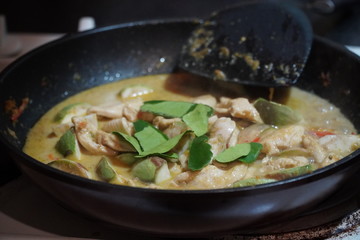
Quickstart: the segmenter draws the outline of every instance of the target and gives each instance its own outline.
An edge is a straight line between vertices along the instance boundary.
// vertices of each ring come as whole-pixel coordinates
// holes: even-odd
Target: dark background
[[[8,31],[13,32],[42,32],[57,33],[76,32],[79,18],[83,16],[91,16],[95,18],[97,27],[132,21],[165,18],[180,18],[205,17],[215,10],[238,3],[244,2],[246,0],[0,0],[0,14],[6,15],[8,26]],[[360,0],[332,0],[340,3],[334,12],[329,14],[319,13],[313,6],[314,2],[319,0],[274,0],[277,1],[284,1],[292,3],[303,9],[308,15],[312,21],[315,33],[328,37],[343,44],[360,45]]]
[[[9,32],[48,33],[71,33],[77,31],[78,23],[79,19],[84,16],[90,16],[95,18],[97,28],[98,27],[133,21],[167,18],[204,18],[214,11],[238,3],[244,2],[246,0],[0,0],[0,14],[6,15],[7,28]],[[324,9],[320,8],[320,10],[313,7],[314,0],[273,0],[276,1],[284,1],[295,5],[304,10],[311,21],[316,34],[329,38],[341,44],[360,46],[360,0],[334,0],[332,1],[343,2],[332,13],[323,13]],[[0,186],[20,174],[17,168],[11,161],[3,145],[0,143]]]

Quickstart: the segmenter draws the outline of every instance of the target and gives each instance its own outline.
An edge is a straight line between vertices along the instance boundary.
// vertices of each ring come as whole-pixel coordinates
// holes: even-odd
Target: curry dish
[[[67,99],[55,106],[42,117],[30,131],[23,151],[36,159],[58,169],[87,178],[116,184],[164,189],[207,189],[252,186],[281,180],[305,174],[338,161],[360,147],[360,138],[351,122],[343,116],[338,108],[317,96],[294,87],[288,88],[285,97],[278,101],[273,95],[255,97],[244,87],[221,87],[189,75],[179,74],[162,74],[117,81],[84,91]]]

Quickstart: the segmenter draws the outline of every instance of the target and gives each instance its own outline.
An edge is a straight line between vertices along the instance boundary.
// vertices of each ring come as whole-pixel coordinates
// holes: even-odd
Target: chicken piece
[[[240,130],[237,128],[235,128],[228,141],[227,147],[231,147],[236,145],[238,142],[238,137],[240,133]]]
[[[154,126],[162,131],[170,126],[176,122],[181,122],[181,119],[179,118],[165,118],[161,116],[156,116],[153,120],[152,122]]]
[[[352,152],[360,148],[360,135],[328,135],[319,139],[319,143],[325,150],[330,152],[336,155],[340,156],[340,158],[344,157],[348,155]]]
[[[214,156],[226,149],[228,145],[228,143],[233,133],[236,128],[236,123],[232,120],[230,118],[222,117],[216,120],[212,125],[209,132],[209,138],[208,142],[211,146],[211,150]]]
[[[73,127],[73,123],[71,122],[68,122],[64,123],[57,125],[52,128],[53,130],[53,134],[54,132],[55,136],[60,137],[67,131],[72,127]]]
[[[133,135],[134,131],[134,127],[132,122],[128,121],[125,117],[121,117],[123,118],[114,119],[107,122],[102,126],[102,130],[106,132],[111,132],[116,131],[124,133],[129,135]]]
[[[328,154],[324,148],[320,145],[319,141],[315,137],[308,134],[307,134],[303,136],[303,144],[304,148],[308,150],[312,155],[314,158],[315,162],[320,163],[322,162],[327,158]]]
[[[101,145],[106,146],[110,148],[119,152],[136,152],[132,145],[125,141],[121,141],[116,135],[99,130],[96,133],[96,142]]]
[[[172,138],[184,132],[188,129],[186,124],[179,118],[174,118],[168,119],[161,116],[158,116],[154,118],[153,123],[154,126],[162,131],[166,135],[170,138]]]
[[[207,94],[209,95],[204,95],[197,97],[193,100],[194,103],[203,104],[209,106],[213,108],[215,108],[215,107],[217,103],[217,102],[216,98],[211,95]]]
[[[216,137],[217,136],[221,136],[223,140],[227,142],[230,138],[232,134],[236,127],[236,123],[232,120],[230,118],[222,117],[220,118],[219,118],[215,121],[210,130],[209,133],[210,138]]]
[[[262,152],[269,155],[275,154],[280,152],[286,149],[292,148],[301,147],[302,141],[304,134],[305,130],[303,126],[297,125],[290,125],[281,128],[275,131],[271,131],[271,134],[265,134],[261,138],[260,142],[263,146]]]
[[[132,122],[134,122],[137,118],[140,108],[143,104],[143,102],[141,98],[133,98],[135,99],[130,99],[124,102],[123,115],[126,119]]]
[[[163,131],[164,134],[168,136],[168,138],[172,138],[184,132],[188,129],[187,125],[184,122],[180,121],[179,122],[175,122],[172,124],[167,128]]]
[[[264,167],[260,170],[264,172],[290,168],[307,165],[311,162],[306,157],[302,156],[294,156],[292,157],[280,157],[264,158],[262,161],[264,165]]]
[[[204,168],[198,172],[186,172],[182,173],[175,177],[174,182],[179,185],[184,185],[188,188],[193,189],[208,189],[223,188],[231,186],[234,182],[243,179],[246,174],[248,168],[246,164],[239,164],[227,170],[220,169],[213,165],[209,165]]]
[[[143,102],[140,98],[136,98],[134,99],[130,99],[126,101],[121,102],[117,102],[107,103],[106,104],[97,106],[93,106],[88,109],[88,113],[94,113],[100,116],[112,119],[124,117],[126,117],[127,120],[131,121],[135,121],[137,118],[138,113]]]
[[[254,106],[245,98],[238,98],[232,99],[224,97],[223,97],[219,99],[221,100],[219,104],[218,103],[215,109],[217,113],[227,116],[231,116],[235,118],[245,119],[252,122],[262,123],[262,118],[261,120],[260,115]]]
[[[120,118],[123,116],[123,112],[124,104],[120,102],[117,102],[113,103],[109,103],[102,105],[97,106],[93,106],[89,108],[87,113],[89,114],[94,113],[99,116],[100,116],[112,119],[116,118]]]
[[[151,122],[150,123],[155,119],[156,115],[150,112],[141,112],[141,110],[138,114],[138,119],[143,120],[147,122]]]
[[[117,154],[117,152],[110,148],[104,145],[100,144],[96,142],[96,134],[98,130],[97,127],[97,119],[96,114],[91,114],[83,117],[74,117],[73,116],[72,121],[75,127],[75,130],[76,136],[79,142],[85,149],[91,153],[96,154],[102,154],[106,155],[113,156]]]

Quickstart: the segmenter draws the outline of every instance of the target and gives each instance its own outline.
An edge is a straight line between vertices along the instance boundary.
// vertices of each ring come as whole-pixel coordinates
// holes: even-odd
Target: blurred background
[[[81,17],[86,16],[94,17],[97,27],[132,21],[165,18],[180,18],[205,17],[215,10],[234,4],[242,2],[246,0],[50,0],[34,0],[30,1],[20,0],[2,0],[0,3],[0,14],[6,15],[7,28],[9,32],[29,32],[52,33],[61,33],[76,32],[78,28],[78,22]],[[349,45],[360,45],[360,0],[277,0],[289,2],[301,8],[307,13],[311,20],[316,33],[330,38],[341,43]]]

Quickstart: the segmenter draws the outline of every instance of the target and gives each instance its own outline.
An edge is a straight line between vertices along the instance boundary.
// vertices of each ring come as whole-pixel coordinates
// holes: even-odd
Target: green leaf
[[[168,137],[149,123],[145,121],[141,120],[137,120],[139,121],[134,122],[134,127],[136,131],[134,135],[139,142],[142,149],[145,152],[167,141]]]
[[[141,107],[141,111],[148,112],[152,112],[152,113],[166,117],[175,118],[179,118],[186,114],[194,105],[194,103],[187,102],[167,101],[146,101]]]
[[[213,155],[211,151],[211,145],[207,143],[208,137],[205,135],[201,135],[203,136],[197,137],[195,138],[192,143],[190,147],[190,151],[188,163],[188,167],[189,169],[194,171],[196,170],[200,170],[204,167],[208,165],[211,161]]]
[[[250,142],[252,143],[249,143],[251,148],[250,151],[247,156],[241,157],[240,156],[239,161],[241,161],[245,163],[250,163],[254,162],[257,158],[263,146],[262,144],[254,142]]]
[[[111,132],[120,138],[121,140],[125,140],[131,144],[135,149],[138,152],[142,152],[142,149],[137,139],[136,138],[126,134],[119,132]]]
[[[263,99],[264,98],[259,98],[253,104],[259,113],[261,118],[264,122],[266,124],[274,125],[277,126],[281,126],[298,122],[302,119],[301,115],[300,115],[291,108],[285,105]]]
[[[249,154],[251,149],[251,145],[248,143],[241,143],[229,148],[218,154],[215,158],[218,162],[225,163],[231,162],[236,160],[243,156],[245,156]]]
[[[185,134],[189,132],[190,131],[186,131],[174,137],[156,146],[151,149],[147,150],[148,151],[139,152],[139,156],[142,157],[150,155],[158,154],[162,154],[168,152],[178,144],[181,139]],[[167,155],[170,156],[172,155]]]
[[[188,127],[193,130],[196,136],[200,136],[206,134],[208,130],[208,117],[212,114],[213,110],[208,106],[201,104],[196,104],[191,110],[182,117],[182,120],[186,123]]]
[[[54,122],[62,123],[65,122],[70,122],[72,117],[76,115],[80,115],[86,112],[86,109],[91,106],[90,105],[86,103],[72,103],[74,104],[70,104],[61,109],[55,116],[53,120],[54,120]]]

